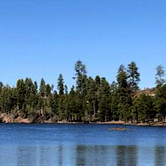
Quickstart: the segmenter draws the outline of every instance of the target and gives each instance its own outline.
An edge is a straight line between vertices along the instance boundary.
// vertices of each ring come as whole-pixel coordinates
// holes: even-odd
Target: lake
[[[166,166],[166,127],[148,127],[126,126],[125,127],[133,131],[108,131],[109,128],[118,127],[121,125],[92,124],[0,124],[0,166]]]

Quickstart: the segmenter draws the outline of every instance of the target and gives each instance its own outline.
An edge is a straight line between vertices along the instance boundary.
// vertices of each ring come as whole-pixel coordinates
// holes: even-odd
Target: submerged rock
[[[117,128],[113,128],[107,129],[110,131],[131,131],[133,130],[121,127],[115,127]]]

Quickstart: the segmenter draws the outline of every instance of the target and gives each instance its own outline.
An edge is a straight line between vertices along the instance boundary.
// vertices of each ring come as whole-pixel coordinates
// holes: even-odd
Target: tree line
[[[55,90],[54,86],[49,84],[42,78],[39,87],[36,81],[34,81],[30,78],[23,79],[19,79],[15,87],[11,87],[8,85],[4,86],[2,82],[0,84],[0,114],[6,113],[14,118],[22,117],[23,118],[28,118],[30,122],[43,122],[47,121],[54,122],[62,121],[71,122],[105,122],[114,120],[115,121],[121,120],[127,122],[137,123],[144,122],[154,122],[154,119],[158,118],[158,120],[164,122],[166,114],[166,86],[164,77],[165,75],[165,71],[161,65],[156,68],[156,87],[154,88],[155,96],[151,96],[147,94],[142,94],[138,95],[140,78],[140,74],[137,66],[135,62],[131,62],[126,69],[124,65],[120,65],[117,75],[117,80],[109,84],[105,77],[96,76],[94,79],[88,76],[87,73],[86,66],[81,61],[77,61],[75,65],[75,74],[74,78],[77,84],[68,91],[68,87],[64,83],[64,79],[62,74],[59,75],[57,82],[57,90]]]

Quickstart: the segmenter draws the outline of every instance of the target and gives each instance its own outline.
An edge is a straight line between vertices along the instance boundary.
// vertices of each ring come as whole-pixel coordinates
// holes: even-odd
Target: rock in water
[[[129,129],[121,127],[115,127],[117,128],[112,128],[108,130],[110,131],[131,131],[131,129]]]

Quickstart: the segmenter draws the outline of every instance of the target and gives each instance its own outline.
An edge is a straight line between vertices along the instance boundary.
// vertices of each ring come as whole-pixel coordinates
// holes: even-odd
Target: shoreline
[[[41,122],[30,122],[26,120],[22,121],[15,121],[1,122],[0,124],[97,124],[106,125],[104,124],[108,125],[106,124],[115,125],[130,126],[151,127],[166,127],[166,123],[156,122],[152,124],[144,123],[136,123],[138,124],[129,122],[117,121],[101,122],[69,122],[65,121],[53,122],[49,121]]]
[[[135,123],[120,121],[111,121],[109,122],[102,122],[100,123],[99,121],[99,124],[108,124],[117,125],[132,126],[143,126],[147,127],[145,126],[149,127],[147,126],[151,127],[149,126],[154,127],[161,127],[159,126],[164,127],[166,126],[166,123],[162,124],[164,123],[158,122],[154,122],[153,124],[145,123]]]
[[[84,122],[80,122],[76,121],[74,122],[70,122],[63,120],[65,121],[59,121],[55,122],[51,119],[47,120],[42,120],[44,121],[41,120],[32,122],[27,118],[22,118],[20,117],[14,118],[10,115],[5,114],[1,114],[0,117],[0,123],[3,124],[106,124],[115,125],[132,126],[142,126],[149,127],[147,126],[158,127],[165,127],[166,125],[166,123],[160,122],[146,123],[148,122],[142,123],[137,123],[133,122],[133,124],[131,121],[127,122],[119,120],[120,121],[115,121],[99,122],[101,121],[91,122],[88,121]]]

